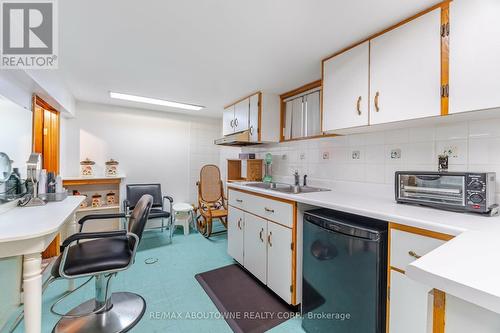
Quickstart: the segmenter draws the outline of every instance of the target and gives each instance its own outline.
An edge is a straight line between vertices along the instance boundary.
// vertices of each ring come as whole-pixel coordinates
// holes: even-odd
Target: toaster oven
[[[489,172],[470,173],[468,172],[413,172],[399,171],[395,173],[395,195],[397,203],[406,203],[423,205],[443,209],[456,211],[471,212],[494,215],[498,214],[498,206],[495,199],[495,188],[496,174]]]

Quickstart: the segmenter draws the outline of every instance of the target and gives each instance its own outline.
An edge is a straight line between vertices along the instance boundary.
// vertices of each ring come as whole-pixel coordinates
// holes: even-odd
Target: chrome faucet
[[[300,186],[300,177],[297,169],[294,173],[294,180],[295,178],[294,185],[296,186]]]

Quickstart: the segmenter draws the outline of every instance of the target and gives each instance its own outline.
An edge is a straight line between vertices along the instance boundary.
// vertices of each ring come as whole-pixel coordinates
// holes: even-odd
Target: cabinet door
[[[321,130],[320,127],[320,91],[316,91],[304,96],[305,108],[305,136],[309,137],[319,135]]]
[[[233,133],[234,131],[234,105],[224,109],[223,114],[223,135],[228,135]]]
[[[239,102],[235,105],[235,118],[234,122],[235,126],[235,131],[236,133],[248,130],[249,126],[249,98]]]
[[[266,245],[267,229],[267,221],[263,219],[247,213],[245,213],[244,218],[245,222],[244,241],[244,267],[266,285],[267,279],[266,269],[267,267],[267,249]]]
[[[369,85],[369,42],[366,42],[324,62],[323,67],[323,131],[330,131],[334,130],[368,125],[368,111],[369,103],[368,99]]]
[[[291,247],[292,237],[292,230],[272,222],[268,222],[267,228],[268,234],[267,238],[268,246],[267,269],[267,286],[288,303],[291,303],[291,298],[292,294],[290,288],[292,284],[292,251]]]
[[[227,240],[228,246],[227,250],[228,254],[241,264],[244,265],[244,255],[243,251],[244,247],[244,212],[236,208],[229,206],[228,215],[228,229]]]
[[[250,141],[253,142],[258,142],[259,140],[259,94],[255,94],[250,97],[249,102],[249,123]]]
[[[294,99],[293,98],[291,105],[292,109],[291,114],[292,118],[291,119],[291,139],[304,137],[305,132],[304,130],[304,126],[305,120],[304,122],[303,101],[303,97],[299,97]]]
[[[500,40],[497,36],[500,36],[500,2],[496,0],[468,0],[450,2],[450,83],[449,91],[450,113],[454,113],[500,107]]]
[[[429,294],[432,288],[414,281],[410,279],[403,274],[391,269],[390,282],[390,299],[389,330],[390,333],[422,333],[429,332],[427,327],[432,327],[432,298]]]
[[[441,96],[440,57],[440,47],[441,39],[440,35],[441,17],[440,9],[437,9],[374,39],[370,43],[370,124],[379,124],[440,115]]]

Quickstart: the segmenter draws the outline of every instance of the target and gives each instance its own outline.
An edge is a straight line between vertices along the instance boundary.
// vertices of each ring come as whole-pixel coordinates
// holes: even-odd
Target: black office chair
[[[71,332],[106,333],[127,331],[138,323],[143,316],[146,306],[145,301],[140,295],[128,292],[121,292],[113,293],[109,292],[111,279],[117,272],[125,270],[133,264],[137,248],[141,239],[153,202],[153,197],[149,195],[144,195],[138,201],[129,217],[124,214],[112,214],[88,215],[77,221],[82,226],[88,220],[128,218],[128,231],[124,230],[100,232],[79,232],[68,237],[62,244],[63,252],[55,262],[51,272],[51,282],[59,278],[72,279],[91,276],[88,280],[73,291],[67,293],[58,299],[51,307],[51,312],[62,317],[53,329],[54,333]],[[91,281],[95,277],[95,298],[81,304],[65,314],[58,313],[55,308],[62,300]],[[84,242],[80,240],[89,240]]]
[[[169,231],[169,237],[171,241],[174,227],[173,224],[172,208],[173,200],[172,196],[162,195],[161,186],[160,184],[128,184],[126,187],[126,198],[123,203],[123,209],[125,213],[127,213],[134,208],[138,200],[145,194],[150,194],[153,198],[153,203],[149,219],[156,219],[161,218],[161,227],[147,227],[146,230],[159,229],[163,232],[165,228],[164,220],[168,219],[167,227]],[[165,200],[168,200],[169,204],[169,211],[165,211]]]

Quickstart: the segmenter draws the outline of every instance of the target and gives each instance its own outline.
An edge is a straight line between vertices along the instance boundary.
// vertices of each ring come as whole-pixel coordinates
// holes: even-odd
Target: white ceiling
[[[109,99],[109,90],[206,106],[203,111],[192,111],[158,108],[169,111],[219,117],[224,104],[258,90],[279,94],[320,78],[320,60],[325,57],[355,42],[381,30],[439,2],[435,0],[249,0],[143,0],[139,1],[125,0],[59,0],[60,24],[60,73],[78,100],[120,105],[137,106],[129,102],[121,102]]]

